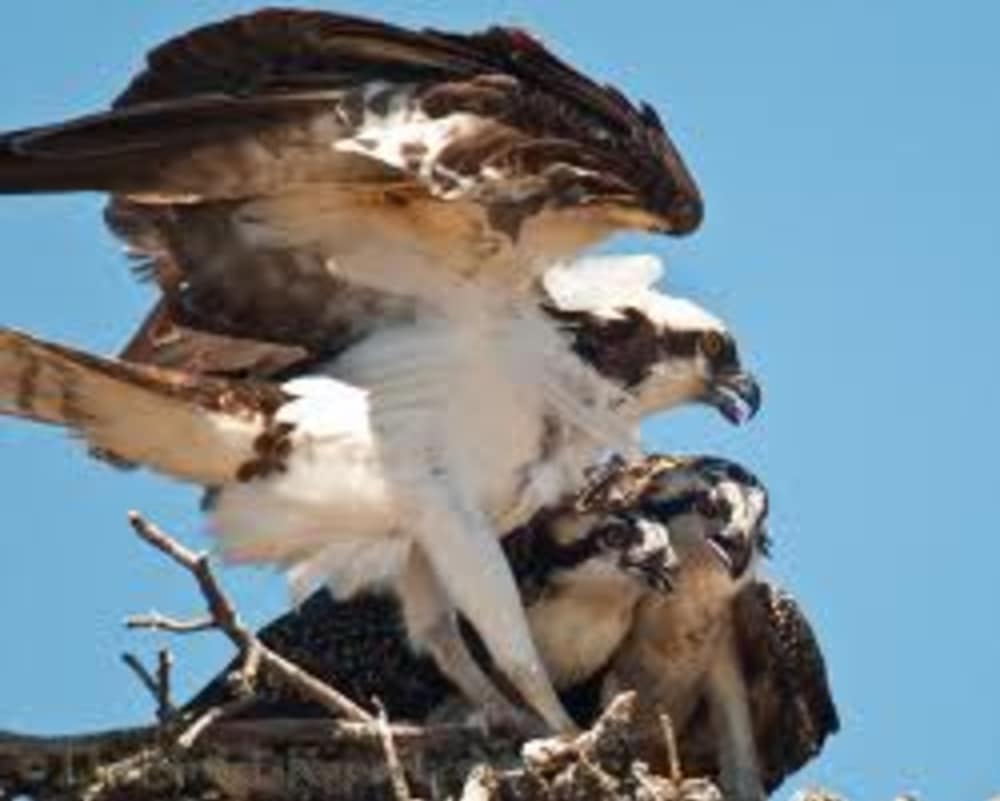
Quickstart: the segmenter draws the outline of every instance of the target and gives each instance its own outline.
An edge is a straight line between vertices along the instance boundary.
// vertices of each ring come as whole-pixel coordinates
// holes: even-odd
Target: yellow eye
[[[704,354],[710,358],[715,358],[720,355],[724,347],[724,341],[722,336],[718,333],[714,331],[707,331],[702,334],[700,342],[701,348]]]

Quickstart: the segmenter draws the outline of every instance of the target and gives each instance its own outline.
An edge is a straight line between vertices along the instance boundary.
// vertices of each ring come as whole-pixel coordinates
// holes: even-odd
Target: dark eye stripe
[[[697,350],[700,333],[695,331],[665,329],[659,337],[663,350],[669,355],[675,357],[693,357]]]
[[[731,338],[727,336],[723,336],[721,348],[712,361],[714,369],[739,367],[739,360],[735,344]]]
[[[661,522],[666,523],[675,517],[692,511],[702,493],[694,490],[668,500],[656,499],[644,499],[641,503],[641,511],[653,516]]]
[[[727,479],[746,487],[763,488],[762,484],[755,475],[738,463],[714,456],[698,456],[692,462],[692,467],[699,472]]]
[[[699,350],[701,341],[706,332],[687,330],[675,330],[667,328],[661,330],[659,338],[663,351],[670,356],[678,358],[686,358],[693,357]],[[739,359],[735,342],[730,335],[717,332],[720,340],[719,350],[712,356],[708,357],[714,370],[739,368]]]

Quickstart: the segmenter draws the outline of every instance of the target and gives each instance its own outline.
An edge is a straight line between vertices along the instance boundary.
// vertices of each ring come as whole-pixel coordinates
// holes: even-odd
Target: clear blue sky
[[[338,7],[416,24],[469,28],[496,21],[528,25],[569,59],[660,108],[707,196],[703,231],[683,242],[636,238],[621,245],[657,252],[670,263],[669,287],[694,297],[729,320],[766,387],[764,411],[750,428],[733,431],[705,411],[684,412],[647,425],[649,448],[714,451],[743,460],[770,484],[776,547],[771,570],[802,598],[823,638],[844,727],[820,759],[778,794],[810,782],[830,784],[854,799],[888,799],[896,791],[915,789],[926,799],[983,799],[1000,789],[1000,697],[996,573],[1000,560],[1000,532],[995,521],[998,381],[1000,106],[998,99],[1000,6],[987,2],[702,3],[399,2],[371,1]],[[57,432],[1,423],[0,470],[4,516],[0,555],[0,726],[51,732],[145,721],[152,711],[142,691],[118,663],[120,650],[151,654],[162,639],[122,632],[120,618],[152,606],[178,614],[200,607],[189,580],[133,539],[124,525],[124,510],[136,505],[193,543],[202,543],[194,493],[143,473],[118,473],[86,459],[81,448]],[[71,3],[37,0],[7,8],[0,38],[0,125],[5,128],[43,122],[96,108],[115,96],[147,47],[192,25],[253,7],[244,2]],[[131,279],[116,245],[101,228],[97,197],[0,199],[1,322],[105,352],[119,346],[151,296]],[[248,618],[261,623],[282,608],[282,581],[270,572],[246,570],[224,574]],[[214,634],[174,643],[182,691],[193,689],[220,664],[228,649]]]

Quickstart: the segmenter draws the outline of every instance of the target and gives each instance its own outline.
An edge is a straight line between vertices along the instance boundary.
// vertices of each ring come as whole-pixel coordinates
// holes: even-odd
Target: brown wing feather
[[[825,663],[817,638],[804,612],[792,596],[769,582],[761,581],[750,585],[737,599],[734,609],[736,631],[749,689],[751,712],[765,789],[771,792],[789,775],[819,754],[827,737],[839,730],[839,720],[829,685]]]
[[[269,379],[301,369],[313,363],[314,358],[305,348],[258,340],[217,334],[185,326],[177,322],[166,301],[160,299],[117,357],[124,361],[157,366],[185,372],[224,377],[260,379]]]
[[[84,437],[90,445],[122,461],[142,464],[172,476],[212,486],[234,480],[243,465],[254,458],[257,438],[266,431],[276,409],[290,398],[272,384],[221,380],[114,361],[0,328],[0,413],[63,426]]]
[[[141,274],[153,276],[164,295],[154,316],[133,339],[123,358],[142,361],[156,349],[163,355],[163,363],[198,371],[233,373],[252,366],[255,376],[265,367],[269,376],[304,360],[332,356],[380,325],[413,316],[411,301],[348,283],[330,273],[321,255],[306,248],[293,249],[250,243],[235,230],[231,204],[221,202],[179,207],[151,207],[116,198],[105,213],[112,231],[125,240]]]
[[[402,174],[383,163],[354,154],[336,153],[328,147],[335,134],[313,124],[318,115],[329,121],[328,112],[336,107],[340,96],[325,93],[300,96],[237,98],[222,96],[188,97],[91,115],[60,124],[0,134],[0,193],[55,192],[90,190],[136,195],[155,202],[188,201],[197,198],[233,198],[272,192],[279,188],[300,187],[336,177],[341,184],[404,182]]]
[[[411,30],[380,21],[328,12],[281,9],[265,9],[194,29],[155,48],[147,55],[147,69],[138,75],[113,104],[117,108],[207,94],[247,97],[272,93],[295,93],[320,87],[341,89],[370,80],[407,83],[431,83],[489,75],[514,77],[526,90],[539,89],[561,96],[609,128],[625,133],[638,129],[662,129],[662,124],[645,110],[635,108],[619,91],[595,82],[549,52],[535,37],[518,28],[492,27],[481,33],[465,34],[431,30]]]
[[[562,203],[599,202],[604,195],[646,210],[674,234],[692,231],[701,220],[701,196],[655,113],[646,106],[635,107],[614,89],[600,85],[563,63],[522,30],[497,28],[470,35],[411,31],[378,22],[322,12],[266,10],[203,27],[170,41],[149,53],[147,69],[135,78],[110,111],[59,125],[10,133],[0,138],[0,192],[94,189],[164,197],[236,197],[319,180],[402,181],[401,173],[360,155],[334,152],[330,147],[330,114],[336,109],[342,136],[359,123],[365,100],[360,89],[375,79],[393,85],[413,85],[425,111],[432,117],[465,111],[495,123],[511,134],[496,140],[494,127],[485,126],[493,150],[485,154],[475,132],[467,145],[493,167],[533,171],[563,164],[549,183],[574,185],[560,194]],[[262,166],[260,148],[282,154]],[[324,119],[320,138],[313,129],[318,117]],[[577,183],[581,170],[589,175]]]

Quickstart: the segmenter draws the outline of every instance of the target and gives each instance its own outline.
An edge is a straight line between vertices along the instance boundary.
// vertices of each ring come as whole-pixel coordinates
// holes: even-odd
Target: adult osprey
[[[407,31],[379,23],[318,12],[264,11],[197,30],[162,46],[109,112],[0,136],[0,191],[104,190],[113,193],[108,217],[134,248],[152,258],[167,303],[199,326],[328,352],[345,332],[331,326],[345,289],[369,294],[362,304],[380,324],[337,357],[335,375],[354,387],[331,383],[329,375],[302,377],[268,399],[264,432],[254,429],[252,460],[242,438],[212,480],[268,478],[289,454],[289,427],[333,436],[351,420],[365,456],[354,461],[341,450],[317,472],[289,470],[295,497],[326,489],[330,473],[342,471],[338,486],[380,503],[393,512],[338,514],[339,525],[391,535],[403,520],[430,562],[414,569],[425,608],[458,605],[475,622],[495,658],[528,702],[556,729],[568,725],[541,667],[495,536],[496,521],[515,522],[560,494],[583,467],[568,463],[557,476],[524,476],[549,428],[578,431],[594,448],[619,445],[631,432],[614,410],[616,390],[571,359],[556,326],[539,310],[535,279],[556,261],[624,227],[686,234],[701,220],[699,194],[654,113],[577,73],[521,31],[497,29],[469,36]],[[254,517],[253,493],[222,493],[219,510],[246,526]],[[430,633],[441,623],[434,616],[418,626]],[[139,456],[155,463],[162,451]],[[299,526],[315,535],[319,523]],[[281,514],[304,519],[293,507]]]
[[[491,616],[481,620],[462,598],[449,598],[451,570],[470,572],[453,550],[434,553],[439,541],[423,541],[387,486],[391,474],[380,457],[367,393],[333,378],[356,349],[348,345],[338,357],[285,363],[273,380],[233,378],[223,375],[230,344],[186,329],[178,333],[182,353],[211,355],[215,372],[210,375],[109,361],[11,332],[0,331],[0,412],[68,426],[112,458],[146,465],[172,476],[215,488],[209,514],[225,551],[233,558],[284,564],[302,591],[326,580],[342,598],[380,581],[391,581],[401,596],[411,639],[428,647],[455,682],[491,712],[507,717],[510,708],[482,679],[456,644],[456,633],[448,623],[453,602],[465,611],[502,666]],[[584,399],[596,416],[609,415],[629,432],[643,414],[698,400],[713,404],[735,422],[760,400],[752,377],[741,368],[733,341],[720,322],[689,302],[667,296],[646,285],[658,276],[656,261],[611,257],[559,268],[546,281],[566,357],[613,391]],[[560,430],[558,417],[530,404],[529,394],[521,402],[544,423],[507,502],[531,512],[550,494],[572,490],[574,470],[581,472],[593,456],[593,442],[584,433]],[[597,288],[621,271],[622,277],[597,297]],[[446,560],[442,568],[429,570],[426,557]],[[489,600],[488,588],[479,587],[482,599]],[[422,546],[411,553],[411,536]],[[434,574],[444,583],[442,598]],[[627,278],[644,274],[633,286]]]

